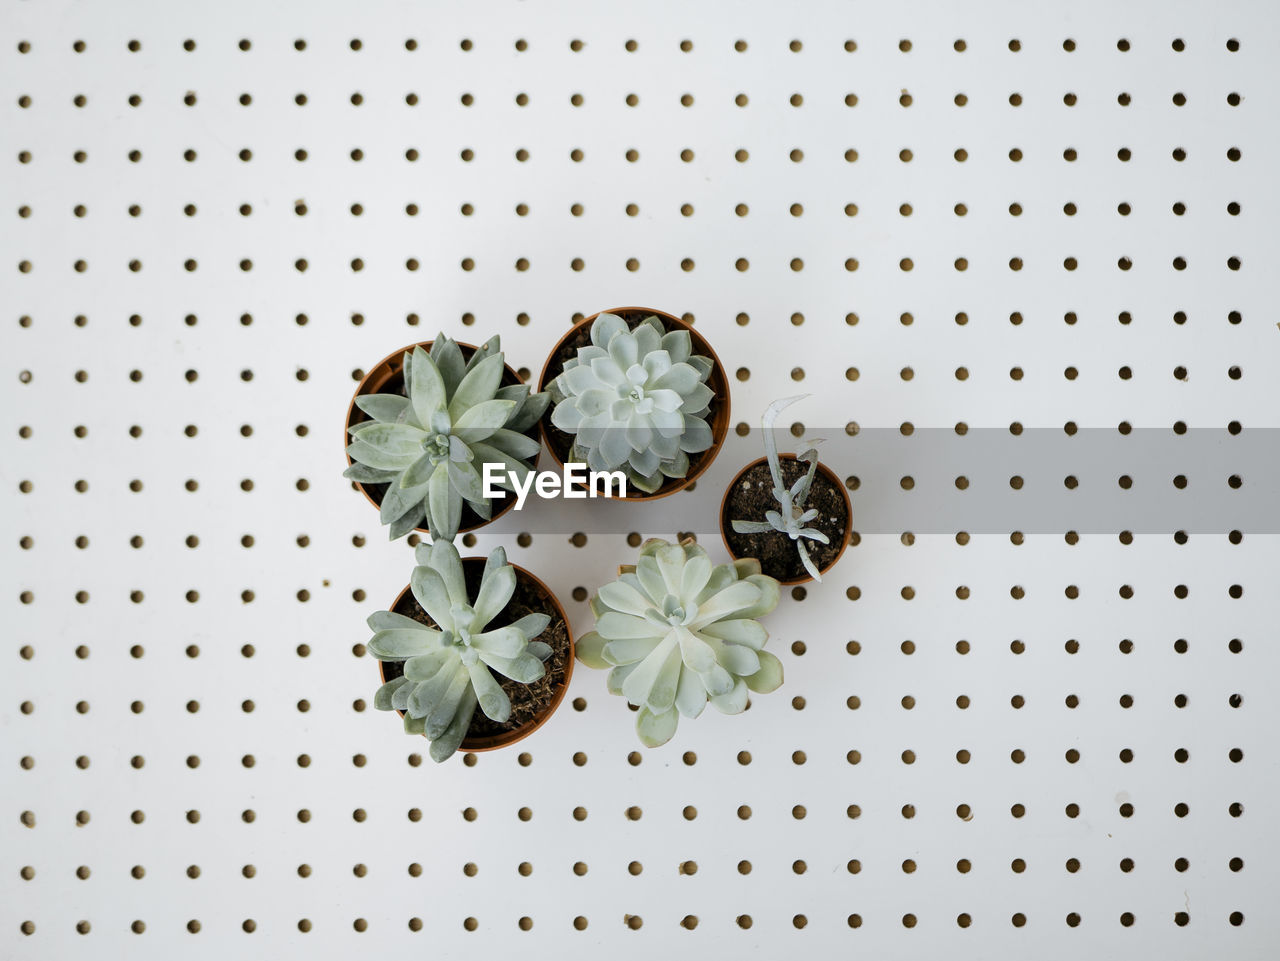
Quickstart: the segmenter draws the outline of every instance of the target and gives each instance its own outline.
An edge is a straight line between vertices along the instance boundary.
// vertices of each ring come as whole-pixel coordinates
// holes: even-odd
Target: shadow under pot
[[[344,452],[349,467],[353,460],[345,450],[351,439],[350,428],[371,418],[355,404],[355,399],[363,395],[379,393],[406,395],[404,387],[404,355],[417,347],[429,352],[434,341],[426,341],[409,345],[385,357],[366,373],[359,383],[349,404],[344,431]],[[496,520],[514,508],[517,499],[514,494],[503,490],[498,497],[491,498],[492,516],[487,520],[479,516],[464,499],[458,533],[462,534],[476,530]],[[370,503],[380,509],[388,484],[351,482]],[[504,364],[501,386],[512,386],[524,383],[521,377],[508,365]],[[457,342],[464,359],[469,361],[477,349],[474,345]],[[540,442],[539,427],[535,424],[523,433],[532,440]],[[426,535],[430,530],[424,525],[414,529]],[[533,467],[537,466],[535,457]]]
[[[657,490],[650,492],[640,489],[628,478],[623,500],[651,500],[667,496],[692,485],[712,463],[722,447],[730,422],[730,394],[728,377],[718,357],[708,341],[690,325],[678,317],[660,310],[638,307],[622,307],[600,312],[577,323],[557,343],[549,355],[539,380],[538,391],[544,391],[562,373],[566,362],[576,357],[579,349],[591,345],[592,326],[603,313],[619,316],[632,331],[648,317],[657,316],[667,332],[684,331],[689,334],[693,354],[709,358],[713,365],[705,381],[713,393],[705,419],[711,431],[712,444],[706,450],[688,454],[689,466],[684,477],[665,477]],[[546,446],[553,459],[562,470],[572,459],[575,436],[553,425],[552,416],[556,405],[553,399],[540,421]],[[575,483],[575,487],[586,488],[583,484]]]
[[[763,521],[767,511],[781,509],[773,495],[773,483],[767,458],[761,457],[744,467],[726,488],[720,510],[720,529],[726,548],[735,559],[753,557],[759,560],[763,572],[785,585],[799,585],[813,580],[800,558],[796,543],[785,533],[773,530],[761,533],[744,534],[733,531],[732,520]],[[835,565],[849,544],[852,536],[851,503],[845,486],[829,468],[819,463],[803,509],[817,509],[817,515],[805,526],[817,529],[827,536],[829,544],[805,537],[804,544],[815,567],[823,574]],[[788,489],[808,470],[807,462],[798,460],[795,454],[781,454],[779,458],[782,477]]]
[[[510,601],[494,619],[494,623],[511,623],[528,614],[545,613],[550,619],[547,627],[534,639],[550,645],[551,653],[544,662],[545,674],[530,685],[493,673],[510,700],[512,708],[509,720],[500,723],[492,720],[477,706],[459,750],[465,752],[485,752],[509,746],[523,740],[544,724],[561,704],[572,676],[575,650],[568,619],[556,596],[540,579],[522,567],[513,564],[518,583]],[[389,609],[433,628],[439,627],[416,600],[410,587],[406,586]],[[483,556],[462,559],[468,595],[474,597],[478,592],[486,562]],[[379,673],[384,684],[403,674],[403,661],[378,661]],[[405,712],[398,709],[397,713],[403,719]]]

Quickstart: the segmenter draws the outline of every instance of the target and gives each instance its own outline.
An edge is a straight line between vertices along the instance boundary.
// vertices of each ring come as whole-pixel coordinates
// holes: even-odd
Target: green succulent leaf
[[[427,653],[439,644],[440,632],[432,630],[424,625],[418,625],[416,629],[400,628],[379,631],[373,635],[367,646],[371,655],[380,660],[399,660]]]
[[[397,690],[410,683],[408,677],[400,676],[389,681],[380,686],[374,696],[374,708],[381,711],[388,711],[393,710],[392,703],[392,698]]]
[[[383,394],[379,393],[356,396],[355,404],[359,409],[377,421],[383,423],[395,423],[399,421],[409,406],[409,401],[407,397],[396,394]]]
[[[578,638],[575,647],[576,658],[589,667],[597,669],[607,669],[612,665],[604,659],[603,652],[606,642],[604,638],[596,631],[591,631]]]
[[[483,403],[491,403],[499,387],[503,372],[503,354],[495,353],[487,356],[472,365],[461,381],[448,404],[449,415],[456,425],[467,411]],[[506,411],[515,407],[514,402],[504,402]]]
[[[445,761],[456,752],[463,742],[476,706],[477,700],[473,691],[468,687],[458,705],[451,721],[445,731],[432,741],[428,755],[437,763]],[[424,720],[420,733],[426,733]]]
[[[636,726],[637,734],[644,745],[651,748],[660,746],[668,742],[675,733],[678,725],[679,713],[673,708],[661,714],[654,714],[646,707],[641,707],[637,715]]]
[[[411,378],[411,388],[408,392],[415,416],[424,427],[430,424],[434,413],[446,406],[447,394],[444,382],[438,369],[426,351],[419,347],[414,347],[408,368]]]

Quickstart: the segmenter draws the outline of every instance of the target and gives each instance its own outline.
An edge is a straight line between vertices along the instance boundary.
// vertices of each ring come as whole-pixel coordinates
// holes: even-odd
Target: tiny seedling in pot
[[[809,395],[798,395],[774,401],[766,410],[762,422],[765,450],[773,485],[772,493],[779,509],[766,511],[764,520],[732,519],[732,529],[739,534],[755,534],[773,531],[785,535],[795,542],[797,552],[804,567],[815,581],[821,582],[821,575],[811,558],[805,544],[805,538],[824,544],[830,544],[828,536],[816,528],[804,526],[818,517],[818,509],[804,507],[818,467],[817,440],[811,440],[808,447],[797,457],[808,465],[806,472],[789,487],[784,482],[773,428],[778,414],[784,409]]]
[[[430,756],[437,762],[445,760],[459,748],[468,732],[476,705],[491,721],[504,722],[511,716],[512,702],[493,672],[527,685],[543,677],[551,646],[537,639],[551,621],[547,614],[532,613],[506,624],[494,623],[516,591],[517,575],[500,546],[490,552],[474,600],[467,590],[462,561],[451,542],[441,541],[417,546],[417,561],[410,584],[414,598],[437,626],[433,627],[396,612],[378,611],[367,620],[370,628],[375,631],[366,648],[378,660],[403,662],[403,673],[380,686],[373,701],[376,709],[403,711],[405,733],[425,735],[431,743]]]
[[[667,742],[675,733],[681,715],[696,719],[708,703],[727,715],[746,710],[749,692],[766,693],[775,690],[783,681],[782,663],[763,648],[769,634],[756,618],[775,610],[781,593],[777,580],[761,573],[758,561],[751,558],[714,566],[703,548],[690,541],[674,544],[655,538],[644,542],[636,565],[621,568],[618,579],[601,587],[590,603],[596,618],[595,630],[580,637],[577,647],[578,658],[593,668],[609,669],[608,689],[639,708],[635,725],[641,742],[651,748]]]
[[[657,315],[647,316],[631,329],[623,317],[606,311],[595,318],[590,329],[590,342],[564,361],[562,370],[546,387],[554,402],[550,425],[574,437],[568,460],[586,463],[592,471],[624,470],[630,484],[645,494],[655,494],[668,478],[683,479],[690,473],[690,455],[710,450],[715,442],[709,418],[715,392],[707,383],[715,366],[712,358],[694,353],[688,329],[667,330]]]
[[[499,484],[508,490],[531,472],[541,444],[526,433],[537,424],[551,399],[545,393],[531,393],[527,384],[502,385],[504,359],[496,336],[465,358],[459,344],[441,334],[430,344],[430,353],[418,345],[404,355],[404,393],[358,394],[353,403],[370,418],[347,428],[352,441],[346,450],[352,461],[343,476],[363,484],[387,484],[380,506],[380,518],[393,540],[426,523],[433,539],[450,541],[457,535],[464,503],[484,522],[492,518],[492,500],[484,495],[484,464],[499,464]]]

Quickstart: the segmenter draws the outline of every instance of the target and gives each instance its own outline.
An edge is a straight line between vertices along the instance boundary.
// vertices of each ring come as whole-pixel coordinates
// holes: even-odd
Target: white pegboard
[[[691,315],[733,373],[734,422],[754,423],[769,399],[804,389],[809,428],[1048,427],[1275,427],[1276,337],[1268,279],[1276,253],[1276,10],[1267,3],[1052,3],[498,3],[118,4],[9,0],[0,13],[3,425],[5,667],[0,672],[0,955],[6,958],[474,956],[807,956],[1268,959],[1279,951],[1275,752],[1275,536],[1092,534],[986,532],[864,531],[823,585],[785,603],[768,622],[788,680],[743,716],[686,722],[668,747],[643,752],[599,674],[580,667],[558,716],[517,749],[434,766],[391,716],[354,707],[377,687],[363,618],[392,600],[408,579],[411,556],[340,477],[339,428],[360,367],[440,329],[465,341],[500,333],[510,362],[535,373],[572,316],[633,302]],[[580,633],[591,626],[586,594],[631,553],[625,533],[670,534],[661,505],[536,505],[481,532],[477,553],[499,543],[558,592]],[[701,542],[720,555],[712,520],[721,490],[758,444],[735,435],[683,505],[706,509]],[[902,492],[869,483],[876,467],[832,453],[837,473],[859,477],[855,516]],[[926,460],[913,466],[917,491],[954,482]]]

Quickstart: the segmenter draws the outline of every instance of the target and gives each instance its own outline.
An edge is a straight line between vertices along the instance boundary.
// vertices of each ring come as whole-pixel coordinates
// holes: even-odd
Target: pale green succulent
[[[458,552],[448,540],[418,545],[410,589],[421,607],[438,626],[433,628],[407,616],[383,610],[369,616],[368,625],[375,633],[366,648],[379,661],[403,661],[403,675],[380,686],[373,701],[378,710],[404,710],[404,730],[411,734],[423,734],[431,741],[430,756],[437,762],[450,758],[464,739],[477,704],[487,717],[500,724],[510,718],[512,704],[493,672],[523,683],[531,683],[545,675],[544,660],[552,653],[550,646],[535,639],[548,627],[550,616],[540,613],[528,614],[509,624],[490,626],[516,590],[517,576],[500,546],[489,554],[475,599],[469,597]]]
[[[657,491],[666,477],[683,478],[689,473],[689,454],[708,450],[713,444],[712,430],[706,420],[714,393],[706,382],[714,366],[711,358],[693,354],[690,334],[682,329],[667,332],[658,316],[648,316],[631,331],[621,316],[602,312],[591,325],[591,344],[580,348],[546,389],[554,401],[551,424],[575,437],[569,459],[586,463],[592,471],[623,470],[636,489],[650,493]]]
[[[826,545],[830,543],[828,536],[819,529],[803,526],[818,516],[818,510],[803,508],[819,463],[815,445],[821,441],[810,440],[805,450],[798,455],[798,460],[808,464],[808,469],[789,489],[783,482],[777,444],[772,431],[778,412],[809,395],[799,395],[778,400],[770,404],[762,418],[762,426],[766,456],[774,486],[772,493],[780,509],[766,511],[764,521],[732,519],[733,531],[743,534],[777,532],[787,536],[794,542],[803,565],[814,580],[821,583],[821,574],[811,559],[804,541],[805,537]]]
[[[651,748],[666,743],[675,733],[680,715],[695,719],[709,702],[723,713],[736,714],[746,709],[749,691],[765,693],[775,690],[783,681],[782,663],[763,648],[769,634],[756,618],[775,610],[781,592],[777,580],[760,572],[760,563],[754,558],[713,566],[704,549],[693,543],[675,544],[652,538],[643,545],[636,566],[623,568],[618,580],[603,586],[590,602],[597,619],[595,629],[579,638],[576,648],[578,658],[592,668],[609,668],[608,689],[639,708],[635,727],[642,743]]]
[[[430,353],[417,346],[404,357],[405,395],[377,393],[357,396],[354,403],[372,419],[351,426],[347,451],[353,462],[343,475],[360,483],[388,484],[380,506],[380,518],[394,540],[426,522],[433,539],[450,541],[457,535],[464,500],[484,521],[492,516],[492,501],[484,495],[483,464],[499,464],[500,486],[510,489],[531,471],[541,444],[524,433],[538,422],[551,399],[545,393],[532,393],[525,384],[502,386],[504,359],[498,336],[490,339],[465,362],[458,344],[441,334],[432,343]]]

